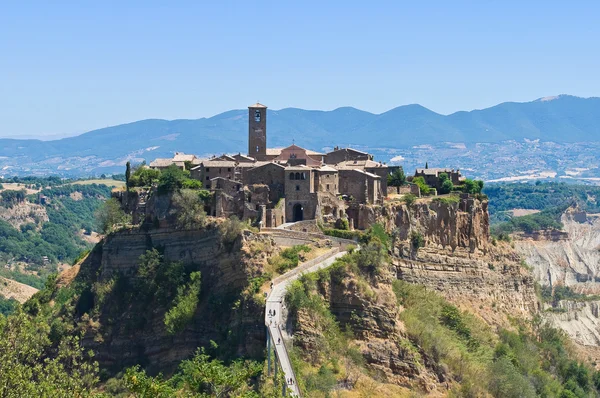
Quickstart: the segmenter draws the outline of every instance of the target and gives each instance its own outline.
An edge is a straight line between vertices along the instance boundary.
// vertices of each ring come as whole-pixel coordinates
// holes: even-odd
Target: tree
[[[182,169],[175,165],[172,165],[163,170],[159,178],[158,185],[158,191],[161,193],[165,193],[178,191],[180,189],[184,186],[184,182],[189,178],[189,171],[182,170]]]
[[[192,320],[198,303],[198,296],[200,292],[201,284],[201,273],[198,271],[190,274],[190,282],[185,286],[180,286],[178,289],[176,298],[175,298],[173,307],[169,309],[165,316],[164,322],[168,333],[173,334],[177,333],[183,330],[188,323]]]
[[[45,316],[38,316],[31,318],[23,312],[19,311],[8,318],[0,317],[0,397],[77,397],[88,396],[97,382],[98,367],[97,363],[90,363],[89,358],[79,343],[79,338],[72,336],[60,337],[55,347],[51,338],[52,328],[48,326],[50,321]],[[54,319],[53,325],[59,324],[61,319]]]
[[[430,188],[425,181],[423,177],[415,177],[412,182],[417,185],[419,186],[421,194],[425,195],[429,194],[430,190]]]
[[[393,173],[388,175],[388,185],[397,187],[403,185],[404,185],[405,181],[406,181],[406,177],[402,168],[396,169]]]
[[[428,169],[428,162],[426,162],[425,169]]]
[[[206,214],[204,210],[204,202],[198,192],[188,189],[183,189],[173,195],[173,204],[175,208],[173,211],[177,218],[177,227],[181,229],[191,229],[201,227],[205,224]]]
[[[105,234],[111,232],[116,225],[123,224],[127,224],[131,222],[131,217],[123,211],[119,202],[114,198],[110,198],[96,211],[96,220],[100,231]]]
[[[452,191],[454,187],[452,182],[449,178],[447,173],[440,173],[439,176],[440,184],[440,188],[439,193],[442,194],[446,194]]]
[[[481,193],[484,184],[483,181],[478,180],[466,179],[463,186],[463,191],[466,193],[473,194],[477,194]]]
[[[131,166],[131,165],[129,161],[127,161],[126,166],[126,172],[125,174],[126,188],[128,192],[130,188]]]
[[[148,187],[158,182],[161,174],[160,170],[153,169],[146,167],[138,167],[130,178],[129,181],[129,187]]]

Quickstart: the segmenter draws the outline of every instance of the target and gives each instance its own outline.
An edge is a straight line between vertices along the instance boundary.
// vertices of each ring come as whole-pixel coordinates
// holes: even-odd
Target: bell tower
[[[249,113],[248,151],[248,156],[255,158],[257,160],[266,160],[267,137],[266,132],[266,119],[267,107],[259,103],[257,103],[248,107]]]

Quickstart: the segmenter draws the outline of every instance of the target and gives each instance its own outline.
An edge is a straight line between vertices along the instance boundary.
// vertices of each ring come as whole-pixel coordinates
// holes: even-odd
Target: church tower
[[[248,107],[249,113],[248,153],[248,156],[255,158],[257,160],[265,160],[266,158],[267,139],[266,130],[266,115],[267,107],[259,103],[257,103]]]

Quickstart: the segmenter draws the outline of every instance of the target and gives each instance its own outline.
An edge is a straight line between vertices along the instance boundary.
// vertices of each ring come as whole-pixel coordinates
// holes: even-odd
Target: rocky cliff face
[[[273,242],[268,238],[245,232],[232,243],[224,242],[215,224],[202,229],[185,231],[168,228],[147,231],[131,230],[112,234],[99,244],[81,266],[76,280],[88,285],[81,298],[87,297],[88,304],[78,305],[80,324],[86,332],[84,346],[94,350],[101,367],[116,371],[139,363],[151,373],[172,371],[181,360],[189,358],[198,346],[211,347],[211,339],[220,345],[217,355],[224,357],[262,357],[264,348],[263,306],[243,293],[252,278],[262,274],[265,260],[273,248]],[[136,285],[139,257],[151,248],[160,248],[166,262],[180,262],[188,269],[201,272],[202,281],[200,299],[194,317],[182,332],[170,335],[166,332],[164,317],[169,305],[157,305],[153,298],[151,308],[143,297],[136,301]],[[107,296],[103,300],[98,292],[104,289]],[[260,246],[261,250],[249,250],[251,245]],[[100,307],[90,311],[101,302]]]
[[[540,305],[536,297],[533,279],[528,271],[520,265],[520,256],[506,243],[493,244],[489,241],[487,203],[469,198],[458,203],[445,203],[440,201],[420,200],[412,205],[392,204],[363,208],[363,222],[380,223],[393,238],[390,267],[369,283],[370,293],[366,294],[359,278],[351,273],[338,280],[322,284],[319,290],[342,329],[349,324],[356,338],[351,342],[360,348],[370,370],[384,382],[443,394],[452,376],[421,350],[408,342],[400,316],[402,309],[398,306],[391,287],[395,278],[422,285],[439,293],[456,306],[474,313],[492,326],[510,326],[509,317],[529,318],[539,310]],[[314,322],[310,313],[299,312],[294,343],[304,347],[304,352],[318,352],[319,325]],[[415,248],[410,237],[414,230],[424,237],[423,247]]]
[[[491,244],[489,237],[489,225],[488,202],[469,197],[460,199],[459,203],[448,203],[438,200],[419,200],[410,206],[405,204],[388,204],[370,209],[369,217],[372,221],[381,223],[394,238],[394,261],[398,278],[412,283],[421,284],[439,292],[450,301],[461,307],[471,309],[492,324],[506,324],[507,314],[517,315],[527,318],[539,308],[535,293],[533,277],[520,265],[520,256],[509,246],[503,243]],[[424,246],[416,250],[410,238],[413,231],[424,237]]]
[[[564,227],[560,239],[554,239],[556,234],[539,234],[535,237],[521,236],[519,240],[515,240],[515,247],[533,269],[532,273],[535,279],[543,286],[567,286],[576,292],[586,294],[600,294],[600,216],[593,214],[587,214],[571,207],[561,217]],[[600,336],[599,301],[582,301],[562,300],[556,309],[544,311],[543,316],[554,325],[562,329],[577,343],[581,346],[587,355],[599,358]]]
[[[474,198],[465,198],[456,203],[445,203],[439,200],[422,199],[418,200],[410,206],[402,203],[391,203],[380,206],[363,206],[360,213],[361,217],[360,224],[370,225],[376,222],[384,225],[387,231],[399,240],[408,240],[411,231],[418,231],[423,235],[428,245],[435,245],[454,250],[458,248],[466,248],[471,252],[479,251],[486,252],[489,247],[489,217],[487,207],[487,201],[481,201]]]
[[[600,294],[600,217],[596,215],[588,215],[576,210],[571,209],[562,216],[564,231],[569,237],[558,240],[552,239],[523,239],[515,242],[516,248],[533,268],[533,275],[542,285],[549,286],[558,284],[568,286],[577,292],[591,294]]]

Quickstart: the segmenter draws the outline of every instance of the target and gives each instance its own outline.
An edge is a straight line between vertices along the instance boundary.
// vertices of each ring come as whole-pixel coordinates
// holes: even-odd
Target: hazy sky
[[[231,109],[241,109],[258,100],[274,109],[293,107],[328,110],[347,105],[377,113],[405,104],[418,103],[440,113],[482,108],[506,101],[529,101],[539,97],[566,93],[585,97],[600,96],[600,1],[591,1],[322,1],[214,1],[203,4],[198,1],[24,1],[0,2],[0,136],[34,136],[81,133],[92,129],[148,118],[200,118]]]

